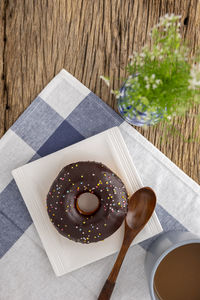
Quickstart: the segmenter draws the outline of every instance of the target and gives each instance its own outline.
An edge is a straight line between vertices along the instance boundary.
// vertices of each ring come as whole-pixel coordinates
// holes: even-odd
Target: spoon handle
[[[117,258],[112,270],[109,276],[104,285],[98,298],[98,300],[109,300],[112,294],[113,290],[114,289],[116,280],[120,270],[122,264],[125,256],[130,245],[132,241],[132,240],[128,243],[123,243]]]
[[[114,288],[115,286],[115,282],[108,281],[110,280],[108,279],[107,279],[104,285],[98,298],[98,300],[105,300],[110,299],[111,296]]]

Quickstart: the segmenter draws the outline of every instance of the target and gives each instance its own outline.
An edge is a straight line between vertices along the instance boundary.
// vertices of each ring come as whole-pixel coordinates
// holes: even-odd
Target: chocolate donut
[[[60,234],[74,241],[82,243],[88,243],[97,242],[106,238],[114,233],[121,225],[127,213],[128,199],[126,188],[120,178],[102,163],[90,162],[82,162],[73,163],[64,167],[58,175],[51,187],[47,196],[47,210],[51,221]],[[78,200],[83,193],[88,193],[96,195],[99,203],[97,208],[91,212],[84,211],[79,207]]]

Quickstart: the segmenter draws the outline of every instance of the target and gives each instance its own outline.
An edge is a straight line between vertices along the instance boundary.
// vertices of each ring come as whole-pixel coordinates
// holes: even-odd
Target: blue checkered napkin
[[[70,145],[114,126],[118,126],[121,132],[138,171],[144,184],[154,187],[158,197],[157,214],[164,229],[189,230],[200,235],[200,187],[187,176],[133,128],[122,120],[114,111],[66,71],[62,70],[47,86],[3,137],[0,141],[0,254],[1,258],[0,265],[1,272],[0,277],[0,299],[63,299],[95,299],[113,263],[113,255],[57,279],[52,270],[32,222],[23,200],[11,175],[12,170],[24,164]],[[150,241],[148,240],[130,249],[121,271],[119,280],[113,296],[114,299],[150,299],[144,272],[144,257]]]

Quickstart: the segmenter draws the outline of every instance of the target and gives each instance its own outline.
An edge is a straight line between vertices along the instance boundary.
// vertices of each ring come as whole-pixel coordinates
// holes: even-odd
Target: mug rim
[[[187,240],[178,242],[177,244],[173,245],[163,252],[156,261],[153,267],[152,271],[150,275],[150,286],[151,298],[154,300],[158,300],[155,297],[156,295],[154,291],[154,284],[153,286],[155,274],[157,270],[158,267],[163,259],[171,252],[179,247],[189,244],[200,243],[200,238],[198,239],[199,238],[193,239],[195,238]]]

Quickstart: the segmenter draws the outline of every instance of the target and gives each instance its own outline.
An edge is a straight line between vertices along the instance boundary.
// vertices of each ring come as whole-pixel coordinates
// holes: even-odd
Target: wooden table
[[[103,74],[111,77],[112,88],[119,88],[125,74],[125,66],[133,50],[139,50],[144,43],[149,42],[148,33],[152,25],[158,21],[159,16],[169,13],[182,14],[181,29],[183,37],[187,39],[193,53],[200,45],[200,1],[194,0],[81,0],[0,0],[0,7],[0,128],[1,137],[43,88],[63,67],[70,72],[84,84],[111,106],[116,109],[116,101],[107,88],[101,81],[99,77]],[[199,168],[200,150],[198,139],[191,143],[187,143],[179,136],[170,133],[163,139],[164,134],[162,128],[158,126],[147,130],[137,129],[182,169],[200,184],[200,172]],[[200,129],[197,125],[194,113],[200,112],[197,107],[191,114],[187,114],[185,118],[175,120],[174,123],[179,127],[181,132],[187,137],[191,135],[195,127],[197,127],[196,137],[200,136]]]

